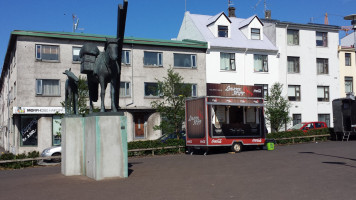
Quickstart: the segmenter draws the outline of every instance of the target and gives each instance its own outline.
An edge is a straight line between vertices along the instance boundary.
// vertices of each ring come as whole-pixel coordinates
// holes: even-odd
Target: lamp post
[[[351,25],[353,26],[354,34],[354,47],[356,52],[356,32],[355,34],[356,30],[356,14],[350,14],[352,15],[345,16],[344,19],[347,20],[351,20]]]

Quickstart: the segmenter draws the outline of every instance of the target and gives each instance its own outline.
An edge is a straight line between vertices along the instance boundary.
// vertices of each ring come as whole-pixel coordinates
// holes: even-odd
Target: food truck
[[[185,119],[186,129],[186,145],[188,153],[192,153],[197,149],[203,150],[206,154],[210,148],[217,147],[231,147],[232,152],[241,152],[243,145],[254,145],[257,147],[263,147],[267,133],[264,115],[263,91],[261,86],[253,86],[229,84],[219,84],[207,83],[207,96],[196,98],[190,98],[186,100],[186,115]]]

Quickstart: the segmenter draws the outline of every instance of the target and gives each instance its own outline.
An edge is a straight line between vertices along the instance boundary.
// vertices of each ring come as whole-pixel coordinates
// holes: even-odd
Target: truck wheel
[[[234,143],[231,148],[232,151],[236,153],[241,152],[242,148],[242,144],[240,143]]]

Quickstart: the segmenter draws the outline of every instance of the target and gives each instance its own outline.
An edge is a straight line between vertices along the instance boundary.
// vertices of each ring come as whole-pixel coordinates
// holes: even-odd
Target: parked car
[[[60,156],[61,154],[61,146],[54,146],[44,149],[42,153],[41,152],[41,157],[47,157],[56,156]],[[57,158],[53,159],[44,159],[47,160],[52,160],[54,162],[61,162],[61,159],[60,158]]]
[[[164,142],[169,139],[177,139],[177,135],[174,133],[168,133],[170,134],[165,134],[158,138],[158,140],[161,140],[159,141]],[[181,131],[180,133],[179,131],[179,138],[185,140],[186,138],[186,136],[185,131]]]
[[[294,130],[303,130],[301,131],[306,132],[311,129],[318,129],[327,128],[327,124],[324,122],[318,121],[316,122],[303,122],[295,125],[289,129],[288,129],[289,131]]]

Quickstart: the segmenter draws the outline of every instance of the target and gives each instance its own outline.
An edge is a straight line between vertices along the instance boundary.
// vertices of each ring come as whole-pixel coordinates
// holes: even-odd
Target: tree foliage
[[[161,130],[165,134],[172,133],[176,133],[178,140],[179,138],[178,132],[182,131],[182,125],[184,121],[185,117],[185,98],[191,96],[191,84],[184,84],[183,79],[180,75],[171,68],[167,70],[167,77],[163,77],[163,81],[158,80],[158,87],[160,96],[164,99],[153,101],[151,104],[153,108],[157,110],[160,114],[162,119],[160,124],[154,127],[155,130]]]
[[[267,96],[267,101],[265,109],[265,116],[268,122],[271,127],[272,131],[278,131],[282,128],[283,124],[285,124],[291,121],[291,119],[289,116],[289,109],[291,105],[290,105],[289,101],[282,96],[282,92],[283,84],[279,83],[274,83],[271,88],[270,93],[271,94]]]
[[[87,101],[88,103],[89,95],[89,91],[87,81],[83,76],[79,76],[78,89],[78,104],[79,114],[88,114]],[[64,101],[60,103],[63,105],[61,106],[65,107],[65,101]],[[71,100],[69,103],[70,104],[72,104]],[[69,105],[71,106],[73,105]]]

